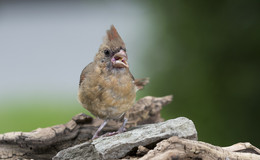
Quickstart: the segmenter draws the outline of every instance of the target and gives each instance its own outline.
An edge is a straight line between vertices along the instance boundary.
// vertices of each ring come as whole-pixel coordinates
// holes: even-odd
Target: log
[[[210,144],[204,142],[185,139],[174,136],[158,143],[156,147],[140,158],[134,158],[130,157],[124,159],[147,160],[164,160],[169,159],[184,160],[188,159],[205,160],[260,160],[260,153],[258,149],[249,143],[241,143],[228,147],[224,147],[214,146]],[[248,150],[248,152],[245,151]]]
[[[82,113],[72,118],[72,120],[65,124],[58,125],[46,128],[39,128],[31,132],[13,132],[2,134],[0,134],[0,159],[50,159],[57,154],[60,150],[88,141],[92,136],[103,121],[99,119],[95,119]],[[169,104],[172,100],[172,96],[158,97],[153,97],[149,96],[141,99],[137,102],[127,114],[129,120],[126,126],[128,128],[143,124],[147,124],[156,123],[164,120],[160,117],[160,111],[164,105]],[[117,130],[121,124],[121,122],[115,121],[109,121],[106,127],[104,127],[102,134],[108,132],[112,132]]]
[[[197,141],[197,132],[193,122],[183,117],[177,118],[163,122],[141,126],[136,129],[117,135],[109,137],[102,137],[93,141],[89,141],[60,151],[52,160],[65,160],[70,159],[79,160],[83,159],[94,160],[108,160],[112,159],[137,160],[192,160],[190,159],[199,160],[255,160],[260,159],[260,153],[259,149],[249,143],[240,143],[227,147],[214,146],[208,143]]]
[[[139,160],[164,160],[173,159],[180,160],[184,159],[208,160],[251,160],[260,159],[260,150],[249,143],[239,143],[226,147],[215,146],[205,142],[197,141],[197,132],[192,121],[182,117],[175,120],[169,120],[164,122],[160,115],[160,111],[163,106],[171,102],[173,96],[167,96],[158,98],[149,96],[139,100],[126,115],[130,119],[126,126],[130,131],[109,137],[102,137],[93,141],[89,140],[102,122],[102,120],[93,118],[82,113],[75,116],[68,123],[45,128],[40,128],[30,132],[13,132],[0,134],[0,159],[52,159],[56,160],[69,159],[90,159],[112,159]],[[122,122],[114,121],[110,121],[104,129],[102,134],[115,131],[119,128]],[[187,126],[191,126],[192,129],[187,129]],[[75,153],[74,155],[70,153]]]
[[[119,159],[124,157],[135,151],[140,146],[144,146],[150,148],[155,144],[174,135],[180,137],[190,139],[197,140],[197,132],[194,123],[190,120],[184,117],[179,117],[179,118],[168,120],[164,122],[161,122],[153,124],[143,125],[130,131],[125,132],[114,136],[107,137],[103,137],[74,146],[61,151],[52,159],[55,160],[80,159]]]

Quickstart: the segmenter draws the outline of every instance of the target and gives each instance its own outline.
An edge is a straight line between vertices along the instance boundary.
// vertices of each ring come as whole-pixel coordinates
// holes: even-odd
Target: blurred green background
[[[260,1],[254,1],[249,1],[153,1],[154,18],[156,22],[154,28],[157,35],[153,37],[154,41],[148,50],[151,55],[148,60],[151,76],[151,84],[148,93],[158,96],[162,96],[166,94],[174,94],[174,99],[173,103],[161,112],[166,119],[179,116],[185,116],[193,120],[197,128],[199,139],[208,142],[218,145],[230,145],[239,142],[248,141],[260,148],[259,126],[260,118],[260,101],[259,101],[260,89]]]
[[[132,72],[137,77],[150,77],[151,81],[144,91],[138,92],[138,98],[148,95],[157,96],[174,95],[174,101],[162,110],[162,117],[169,119],[184,116],[193,120],[198,131],[199,140],[222,146],[230,145],[239,142],[249,142],[260,148],[259,126],[260,118],[259,96],[260,90],[260,11],[260,1],[256,0],[245,1],[241,0],[217,1],[157,1],[138,1],[124,2],[114,1],[98,2],[96,7],[109,3],[116,8],[121,6],[137,8],[144,21],[149,21],[142,33],[132,31],[131,34],[135,34],[134,39],[139,40],[137,47],[133,46],[132,40],[128,40],[129,51],[135,51],[139,53],[129,58],[132,65]],[[81,112],[88,113],[77,103],[76,94],[78,77],[75,77],[74,88],[68,96],[57,92],[51,94],[47,92],[39,94],[31,93],[21,96],[9,94],[1,101],[0,124],[0,133],[12,131],[30,131],[39,127],[44,127],[67,122],[74,115]],[[128,21],[128,28],[141,27],[139,22],[134,19],[129,20],[126,15],[124,22]],[[130,34],[122,31],[123,27],[117,28],[124,39]],[[113,23],[120,25],[120,21],[111,20],[110,24],[103,24],[106,29]],[[76,70],[78,76],[83,67],[83,60]],[[98,30],[100,34],[104,36],[105,30]],[[92,46],[97,50],[99,45]],[[122,15],[131,13],[125,13],[123,8]],[[128,6],[130,2],[134,6]],[[113,13],[107,12],[108,16]],[[78,53],[73,53],[75,57]],[[90,57],[94,56],[93,52]]]

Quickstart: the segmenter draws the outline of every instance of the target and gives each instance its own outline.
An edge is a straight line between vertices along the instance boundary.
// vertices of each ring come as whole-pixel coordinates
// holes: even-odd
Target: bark
[[[158,143],[155,148],[149,151],[145,148],[144,150],[141,146],[141,150],[136,152],[139,153],[146,152],[144,156],[140,158],[134,157],[128,157],[124,159],[141,160],[166,160],[170,159],[175,160],[188,160],[192,159],[197,160],[255,160],[260,159],[260,154],[259,149],[255,147],[249,143],[240,143],[233,145],[229,147],[224,147],[214,146],[210,144],[203,142],[180,138],[175,136],[165,140]]]
[[[13,132],[2,134],[0,134],[0,159],[17,159],[21,158],[26,159],[50,159],[55,156],[57,152],[61,150],[75,145],[80,143],[85,142],[90,139],[99,126],[103,121],[99,119],[94,119],[91,117],[84,114],[79,114],[74,117],[68,123],[54,126],[46,128],[39,128],[31,132]],[[153,97],[148,96],[139,100],[127,114],[129,120],[127,124],[126,128],[133,127],[140,124],[156,123],[164,120],[160,117],[160,111],[164,105],[169,104],[172,100],[172,96],[167,96],[159,98]],[[117,130],[121,124],[121,122],[114,121],[110,121],[104,129],[102,134],[106,132],[111,132]]]
[[[103,121],[99,119],[94,119],[91,117],[84,114],[78,114],[67,123],[46,128],[40,128],[30,132],[13,132],[2,134],[0,134],[0,159],[50,159],[56,155],[60,151],[72,147],[72,148],[79,144],[87,146],[87,144],[93,147],[79,148],[83,151],[76,156],[86,156],[86,152],[91,152],[94,150],[94,146],[99,147],[95,141],[88,141]],[[243,160],[260,159],[260,150],[249,143],[238,143],[228,147],[222,147],[216,146],[203,142],[192,139],[186,139],[174,136],[172,137],[165,137],[157,141],[150,144],[138,142],[140,144],[128,151],[124,157],[117,157],[123,159],[144,160],[153,159],[160,160],[173,159],[220,160]],[[132,128],[132,131],[139,129],[144,126],[138,126],[144,124],[151,124],[164,121],[160,116],[160,111],[163,106],[171,102],[172,96],[160,97],[162,98],[150,97],[141,98],[126,115],[129,119],[126,128]],[[122,122],[110,121],[104,129],[102,133],[116,131],[120,126]],[[126,145],[126,148],[121,147],[115,152],[120,152],[120,149],[125,150],[130,146]],[[100,153],[95,152],[93,155],[100,158]],[[164,133],[166,131],[160,131],[158,134]],[[93,159],[93,157],[89,157],[86,159]],[[116,144],[116,139],[112,141]],[[146,134],[153,133],[151,132],[146,132]],[[149,138],[142,141],[146,142]],[[61,159],[65,159],[67,158],[59,157]],[[187,132],[179,132],[181,134]],[[135,143],[131,142],[131,146]],[[138,137],[136,140],[140,140]]]
[[[119,134],[113,136],[105,137],[101,137],[92,141],[88,141],[72,147],[63,150],[58,153],[52,160],[60,160],[75,159],[73,160],[93,159],[97,160],[102,159],[107,159],[111,160],[123,158],[130,153],[134,153],[139,146],[145,146],[151,148],[157,143],[165,139],[175,136],[181,137],[187,139],[197,140],[197,132],[195,126],[193,122],[187,118],[183,117],[178,117],[178,118],[165,121],[153,124],[148,124],[140,126],[132,130]]]

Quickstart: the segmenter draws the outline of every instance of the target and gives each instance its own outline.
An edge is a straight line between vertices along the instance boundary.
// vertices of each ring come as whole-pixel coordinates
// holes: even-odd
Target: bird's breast
[[[83,91],[84,98],[83,98],[85,102],[82,102],[83,106],[93,114],[98,117],[104,119],[115,119],[120,117],[124,113],[132,107],[135,101],[136,94],[135,91],[135,86],[132,79],[129,75],[125,74],[102,74],[97,77],[91,80],[91,78],[87,78],[87,80],[92,81],[92,83],[88,83],[84,84],[85,88]]]

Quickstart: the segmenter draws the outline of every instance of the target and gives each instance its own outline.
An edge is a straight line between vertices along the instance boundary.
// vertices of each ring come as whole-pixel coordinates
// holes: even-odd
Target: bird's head
[[[128,61],[127,63],[128,58],[126,52],[125,44],[124,43],[117,31],[115,27],[112,24],[110,30],[107,30],[107,34],[104,39],[104,40],[99,49],[99,51],[96,55],[95,60],[97,62],[101,65],[105,66],[109,68],[128,68]]]

